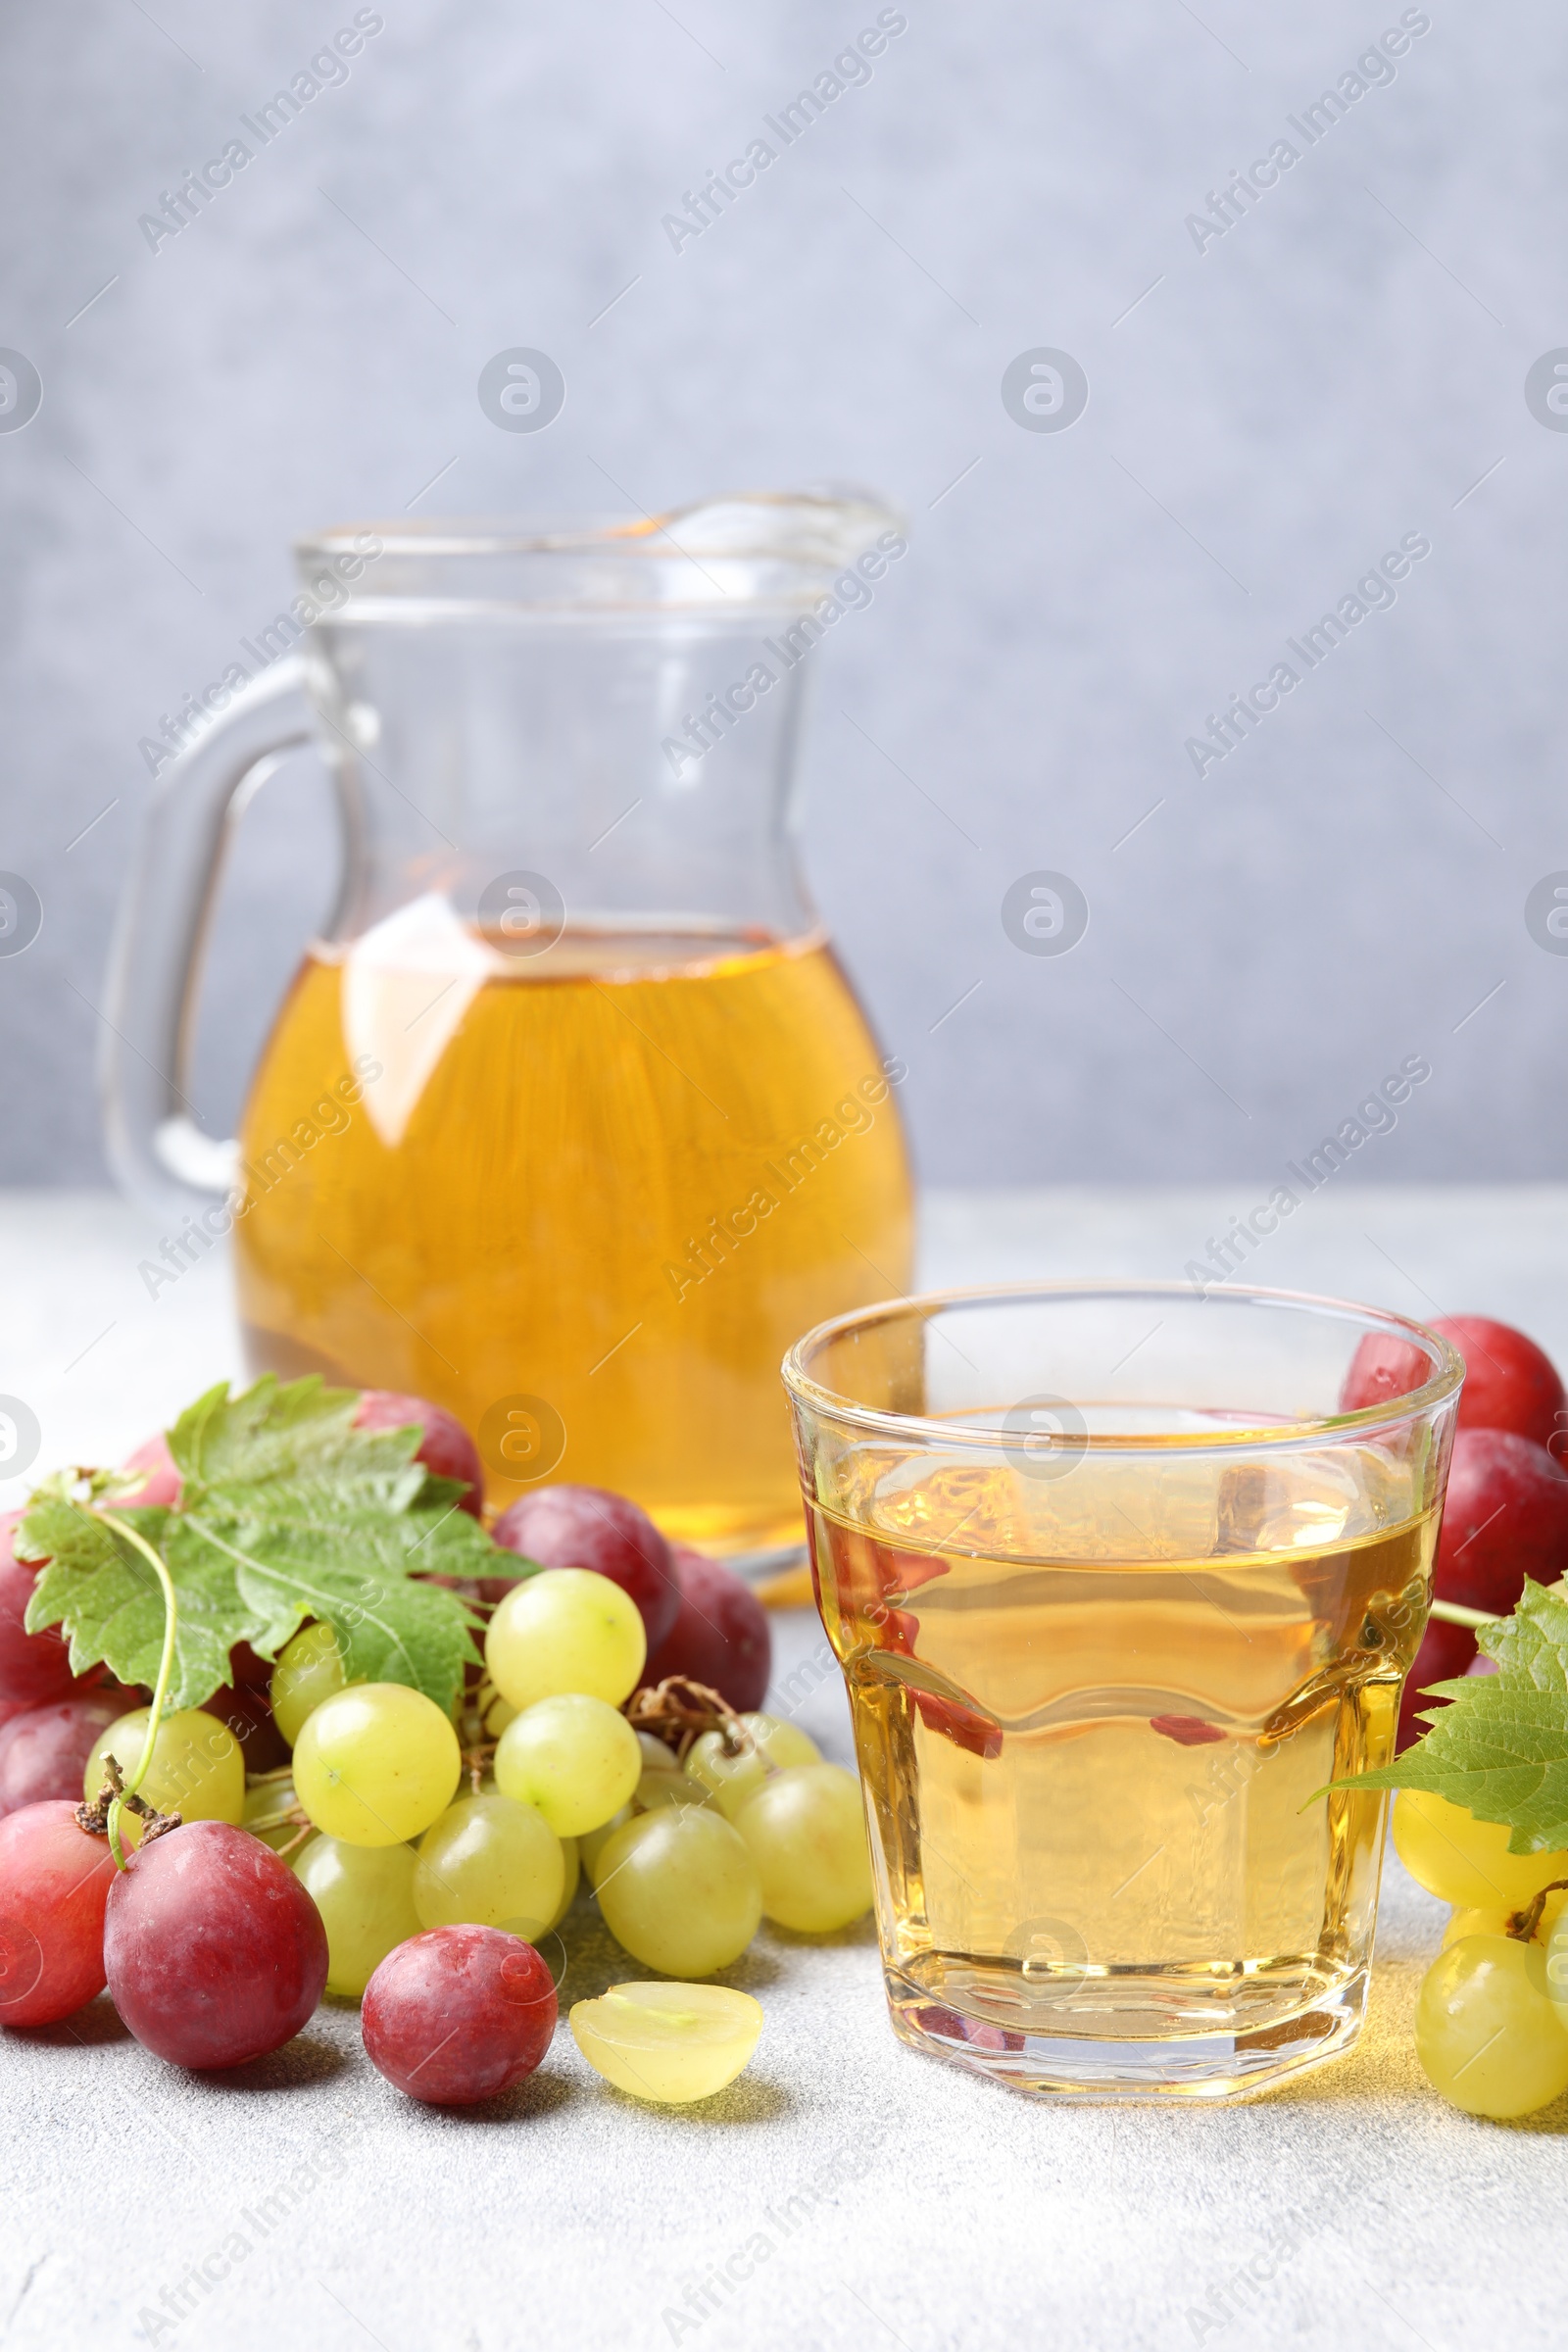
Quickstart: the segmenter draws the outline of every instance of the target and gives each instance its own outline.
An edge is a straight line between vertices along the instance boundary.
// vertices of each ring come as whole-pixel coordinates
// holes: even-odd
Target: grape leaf
[[[1410,1788],[1433,1792],[1470,1811],[1476,1819],[1510,1828],[1509,1850],[1516,1853],[1568,1848],[1568,1600],[1561,1590],[1527,1581],[1513,1616],[1479,1631],[1478,1645],[1497,1665],[1495,1675],[1455,1678],[1429,1686],[1431,1693],[1452,1703],[1424,1713],[1430,1726],[1421,1739],[1387,1766],[1334,1784],[1335,1788]]]
[[[230,1679],[229,1650],[242,1640],[270,1659],[307,1618],[328,1622],[338,1636],[348,1680],[394,1681],[418,1689],[450,1713],[462,1690],[465,1667],[478,1656],[471,1630],[479,1618],[460,1594],[423,1577],[528,1576],[534,1565],[496,1547],[473,1516],[458,1507],[460,1486],[431,1476],[415,1459],[418,1431],[361,1431],[352,1426],[359,1393],[328,1389],[314,1375],[282,1387],[269,1374],[236,1398],[221,1384],[197,1399],[169,1432],[170,1450],[184,1479],[179,1504],[167,1509],[105,1502],[161,1553],[175,1589],[178,1620],[171,1707],[196,1706]],[[147,1560],[94,1511],[79,1473],[65,1470],[36,1490],[16,1538],[19,1557],[44,1562],[28,1605],[27,1629],[63,1625],[76,1672],[103,1660],[122,1682],[151,1684],[158,1671],[166,1622],[162,1589]]]

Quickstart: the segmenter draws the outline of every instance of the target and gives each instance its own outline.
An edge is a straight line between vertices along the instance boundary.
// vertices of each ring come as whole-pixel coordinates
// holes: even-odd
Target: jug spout
[[[748,562],[762,567],[799,572],[806,587],[808,575],[831,575],[856,562],[886,532],[902,536],[902,516],[873,493],[856,486],[793,492],[732,494],[706,500],[628,526],[628,535],[666,542],[696,562],[706,559]]]

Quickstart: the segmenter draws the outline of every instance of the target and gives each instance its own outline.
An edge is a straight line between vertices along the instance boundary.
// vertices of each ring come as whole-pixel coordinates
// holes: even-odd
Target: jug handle
[[[205,1215],[210,1231],[215,1203],[235,1207],[239,1145],[207,1137],[195,1122],[188,1085],[194,1052],[199,982],[219,885],[232,837],[245,807],[279,757],[315,739],[301,661],[289,655],[236,693],[223,714],[175,756],[154,790],[117,928],[107,979],[99,1076],[110,1163],[121,1185],[160,1218]]]

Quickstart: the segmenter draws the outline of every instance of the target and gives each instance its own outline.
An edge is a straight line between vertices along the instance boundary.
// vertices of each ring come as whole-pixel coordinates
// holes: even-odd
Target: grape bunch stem
[[[719,1691],[684,1676],[675,1675],[636,1691],[622,1710],[634,1730],[651,1734],[668,1744],[682,1763],[696,1740],[709,1730],[722,1731],[726,1755],[734,1757],[749,1753],[756,1743],[749,1729]]]

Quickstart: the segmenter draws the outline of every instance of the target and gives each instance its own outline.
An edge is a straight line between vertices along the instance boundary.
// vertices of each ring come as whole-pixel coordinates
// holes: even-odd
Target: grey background
[[[520,11],[498,0],[388,0],[383,33],[189,228],[152,255],[136,219],[321,47],[352,7],[83,0],[70,15],[13,15],[0,89],[0,201],[12,229],[0,336],[41,370],[42,412],[0,443],[5,737],[0,859],[40,891],[43,934],[0,968],[0,1177],[89,1182],[102,1171],[91,1079],[107,931],[149,781],[136,744],[284,601],[289,534],[356,514],[628,513],[733,486],[864,478],[907,510],[912,554],[826,652],[807,759],[808,865],[820,902],[889,1044],[911,1064],[906,1097],[924,1176],[943,1183],[1265,1176],[1311,1146],[1406,1054],[1425,1054],[1435,1076],[1352,1163],[1355,1177],[1550,1175],[1568,1134],[1568,961],[1533,945],[1522,912],[1532,884],[1568,861],[1558,725],[1568,444],[1525,409],[1526,368],[1568,335],[1559,154],[1568,40],[1544,0],[1490,17],[1435,2],[1432,31],[1238,225],[1200,256],[1183,221],[1401,14],[1366,0],[1261,14],[1230,0],[1141,0],[1114,12],[911,5],[908,31],[717,224],[673,254],[660,219],[876,18],[873,4],[609,0],[592,10]],[[329,885],[319,775],[302,760],[257,806],[225,903],[203,1045],[203,1113],[225,1128],[276,994]],[[1183,742],[1408,531],[1434,553],[1247,744],[1198,780]],[[497,431],[474,393],[485,361],[518,343],[550,352],[568,383],[564,415],[537,436]],[[1073,875],[1092,907],[1087,937],[1064,957],[1020,955],[1000,922],[1007,885],[1035,867]],[[1001,404],[1003,369],[1035,345],[1067,349],[1089,373],[1088,413],[1063,434],[1021,431]]]

